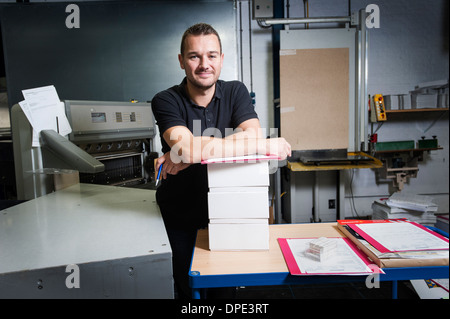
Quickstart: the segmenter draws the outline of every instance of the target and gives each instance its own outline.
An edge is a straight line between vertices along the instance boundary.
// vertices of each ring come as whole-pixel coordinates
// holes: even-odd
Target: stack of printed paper
[[[432,201],[432,197],[429,196],[395,193],[386,201],[377,200],[372,205],[373,212],[372,219],[377,220],[405,218],[411,221],[419,223],[423,225],[434,226],[436,222],[435,212],[438,210],[438,206]]]
[[[437,211],[437,205],[433,202],[433,198],[429,196],[400,193],[398,192],[389,197],[387,204],[393,207],[397,207],[414,210],[426,212],[427,211]]]

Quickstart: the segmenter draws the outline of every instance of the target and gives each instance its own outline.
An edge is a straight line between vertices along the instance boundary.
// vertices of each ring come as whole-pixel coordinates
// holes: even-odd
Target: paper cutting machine
[[[65,105],[65,110],[72,132],[67,138],[60,136],[56,131],[40,131],[40,147],[32,147],[32,138],[33,130],[22,110],[18,104],[12,107],[11,113],[16,179],[18,199],[32,199],[54,191],[54,175],[64,173],[76,171],[80,173],[79,182],[108,185],[127,186],[146,182],[151,175],[143,169],[146,158],[153,150],[153,142],[156,132],[155,124],[150,103],[113,102],[97,101],[84,101],[66,100]]]

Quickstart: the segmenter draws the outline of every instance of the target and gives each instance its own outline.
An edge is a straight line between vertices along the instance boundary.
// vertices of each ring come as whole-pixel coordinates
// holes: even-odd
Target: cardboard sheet
[[[280,51],[280,133],[291,145],[293,150],[347,149],[349,145],[349,48],[328,48],[326,49],[292,49]]]

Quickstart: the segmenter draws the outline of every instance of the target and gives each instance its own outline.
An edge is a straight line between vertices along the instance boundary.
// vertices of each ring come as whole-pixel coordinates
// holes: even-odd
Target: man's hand
[[[175,163],[171,160],[170,153],[169,151],[162,156],[157,159],[156,164],[156,171],[158,171],[160,166],[164,163],[161,173],[160,179],[165,179],[167,178],[167,174],[174,175],[178,174],[181,170],[183,170],[192,164],[188,163],[182,163],[184,162]]]
[[[273,138],[265,139],[265,151],[267,155],[270,154],[278,155],[281,161],[292,155],[291,149],[291,145],[283,138],[281,137],[279,138]],[[258,151],[261,155],[264,151]]]

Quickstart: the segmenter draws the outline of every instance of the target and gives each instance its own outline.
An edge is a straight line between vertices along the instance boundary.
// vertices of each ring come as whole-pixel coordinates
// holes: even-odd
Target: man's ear
[[[183,69],[185,69],[184,66],[184,60],[182,55],[180,54],[178,54],[178,58],[180,65],[181,69],[185,70]]]

